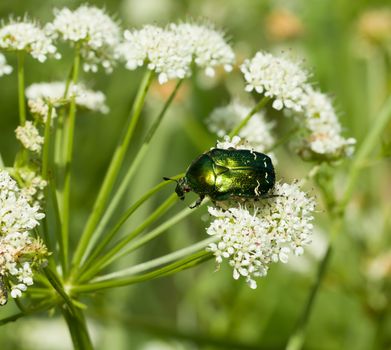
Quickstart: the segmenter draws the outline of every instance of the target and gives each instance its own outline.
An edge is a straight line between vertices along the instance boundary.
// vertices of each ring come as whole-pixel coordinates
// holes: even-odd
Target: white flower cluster
[[[27,200],[31,205],[39,205],[44,198],[44,190],[47,185],[47,181],[45,180],[33,170],[28,168],[18,168],[17,172],[19,176],[23,183],[20,192]]]
[[[59,37],[65,41],[69,41],[75,45],[80,45],[80,53],[84,60],[83,70],[96,72],[100,64],[107,72],[111,72],[115,63],[116,59],[115,51],[120,42],[121,35],[119,26],[102,10],[92,6],[83,5],[73,11],[67,8],[59,10],[55,10],[55,19],[46,26],[47,31],[55,38]]]
[[[298,148],[299,154],[305,159],[320,158],[330,160],[334,160],[351,155],[354,150],[355,139],[351,138],[346,139],[341,136],[341,126],[331,102],[327,96],[313,89],[308,80],[308,73],[298,64],[282,57],[277,57],[267,53],[259,52],[250,60],[246,60],[241,67],[246,83],[246,91],[254,90],[259,93],[272,99],[274,108],[278,110],[285,108],[295,114],[298,123],[306,129],[304,141]]]
[[[48,56],[52,55],[56,58],[62,57],[57,53],[57,49],[53,44],[52,39],[35,23],[27,21],[21,21],[19,22],[12,22],[0,28],[0,48],[11,51],[25,51],[40,62],[44,62]]]
[[[125,41],[118,47],[118,54],[125,60],[127,68],[132,70],[147,63],[148,69],[155,71],[158,75],[158,80],[162,84],[172,79],[182,79],[191,75],[191,65],[193,61],[199,66],[205,70],[206,74],[213,76],[215,67],[221,64],[226,71],[231,71],[235,58],[234,54],[230,46],[226,42],[223,35],[209,26],[185,23],[181,24],[174,24],[172,23],[165,28],[161,28],[157,26],[147,25],[139,30],[125,31],[124,34]]]
[[[347,156],[352,156],[356,140],[353,138],[344,139],[341,135],[341,126],[339,122],[335,111],[329,97],[322,93],[314,90],[313,88],[309,87],[306,92],[306,100],[304,112],[305,122],[305,126],[308,132],[308,136],[304,138],[304,143],[300,146],[299,153],[305,158],[310,158],[314,156],[322,156],[327,158],[336,159]]]
[[[75,95],[76,100],[76,104],[80,107],[90,111],[96,111],[105,114],[109,113],[109,108],[106,104],[106,97],[104,93],[100,91],[94,91],[87,88],[84,84],[80,83],[74,86],[71,86]]]
[[[41,150],[44,142],[44,138],[40,135],[38,130],[31,121],[27,121],[23,126],[18,126],[15,131],[16,137],[22,144],[25,148],[33,152],[39,153]]]
[[[49,113],[49,106],[44,100],[39,98],[40,99],[29,99],[28,102],[28,106],[30,111],[33,116],[39,117],[39,119],[37,119],[41,121],[45,124]],[[57,116],[56,110],[53,107],[51,113],[51,118],[56,118]]]
[[[210,244],[208,248],[215,255],[217,264],[220,265],[226,258],[233,269],[233,279],[244,277],[251,288],[257,288],[255,278],[266,276],[271,263],[280,262],[287,263],[291,251],[296,255],[304,254],[304,246],[310,243],[313,229],[312,223],[315,206],[315,201],[304,192],[302,192],[297,184],[281,184],[277,183],[272,194],[277,196],[256,202],[249,201],[242,205],[225,210],[209,206],[208,211],[214,218],[207,230],[209,235],[218,237],[218,242]]]
[[[80,107],[92,111],[104,113],[108,113],[109,109],[106,103],[106,98],[103,92],[89,89],[81,83],[69,87],[68,99],[64,99],[66,84],[63,82],[55,82],[47,83],[36,83],[29,86],[26,90],[26,97],[30,100],[29,103],[32,113],[36,112],[41,115],[47,115],[47,109],[42,106],[47,101],[54,105],[58,103],[64,104],[64,103],[69,102],[70,97],[75,96],[76,104]]]
[[[10,74],[13,70],[13,68],[9,65],[7,64],[6,59],[4,55],[0,53],[0,77],[4,75]]]
[[[20,297],[22,292],[26,290],[28,286],[33,284],[33,274],[32,267],[36,261],[44,259],[47,252],[46,248],[41,242],[34,239],[28,232],[32,230],[39,224],[39,220],[43,219],[44,214],[39,212],[39,207],[30,205],[26,197],[21,193],[19,188],[14,180],[9,175],[6,171],[0,171],[0,276],[3,280],[6,279],[11,286],[11,296],[14,298]],[[3,297],[1,298],[2,305],[7,301],[2,290]],[[1,282],[1,289],[7,288],[5,284]]]
[[[280,110],[285,107],[294,111],[299,112],[303,110],[303,97],[308,78],[308,73],[297,63],[291,61],[283,57],[277,57],[269,53],[257,52],[255,56],[250,60],[245,60],[241,67],[242,72],[247,84],[245,90],[249,92],[255,90],[257,93],[262,94],[273,99],[273,108]]]
[[[232,138],[227,135],[225,135],[222,140],[217,140],[216,144],[216,148],[223,149],[228,149],[232,148],[239,149],[251,149],[251,145],[246,141],[248,140],[243,139],[238,136],[233,136]]]
[[[203,25],[192,23],[183,23],[179,24],[171,24],[172,30],[178,32],[183,42],[188,41],[191,46],[195,64],[205,70],[206,75],[211,76],[215,76],[215,67],[221,65],[225,71],[229,72],[232,70],[235,59],[235,55],[231,47],[227,43],[222,32],[218,31],[209,24]]]
[[[168,80],[177,78],[182,79],[190,74],[190,64],[192,59],[191,52],[191,48],[189,44],[182,41],[180,36],[173,31],[167,30],[156,26],[146,25],[141,30],[127,31],[124,32],[125,42],[119,47],[118,52],[121,57],[126,61],[126,67],[131,70],[143,65],[146,60],[149,69],[155,71],[158,75],[158,79],[161,84],[166,83]]]
[[[233,101],[227,106],[216,108],[211,114],[207,120],[207,125],[210,131],[214,133],[221,138],[225,136],[249,114],[252,108],[238,101]],[[259,152],[263,152],[273,146],[274,140],[271,131],[274,126],[274,122],[267,122],[263,112],[259,112],[254,114],[247,124],[239,132],[238,136],[248,142],[248,148],[251,148]]]
[[[33,273],[29,263],[25,262],[21,264],[17,264],[17,258],[21,251],[22,251],[29,247],[33,242],[27,232],[22,233],[16,232],[0,237],[0,276],[4,276],[8,274],[14,277],[19,283],[13,285],[11,289],[11,296],[14,298],[20,297],[23,291],[26,291],[27,287],[33,284]]]
[[[20,191],[16,183],[9,175],[6,171],[0,171],[0,231],[1,235],[4,235],[12,233],[29,231],[36,227],[39,223],[38,221],[44,217],[44,214],[38,212],[40,207],[36,206],[30,206],[26,198],[20,194]]]

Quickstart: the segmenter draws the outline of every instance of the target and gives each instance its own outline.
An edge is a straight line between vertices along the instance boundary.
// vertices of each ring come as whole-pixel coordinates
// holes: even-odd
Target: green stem
[[[58,112],[58,116],[56,119],[55,137],[55,141],[54,148],[55,146],[54,154],[54,158],[56,165],[58,165],[57,173],[56,175],[62,179],[64,169],[65,165],[64,144],[64,135],[65,113],[65,107],[59,108]],[[63,96],[64,101],[68,100],[67,99],[69,88],[72,81],[73,74],[74,70],[74,64],[73,62],[65,83],[65,88]],[[59,182],[62,183],[62,181]]]
[[[54,272],[48,267],[46,267],[45,269],[44,267],[44,272],[48,280],[52,286],[53,287],[72,313],[76,313],[74,305],[70,297],[64,289],[62,283]]]
[[[0,169],[4,169],[5,167],[5,166],[1,153],[0,154]]]
[[[268,153],[273,151],[280,146],[286,143],[296,132],[300,130],[300,127],[294,127],[284,135],[276,142],[275,142],[273,146],[266,150],[265,149],[265,153]]]
[[[69,89],[75,73],[75,68],[76,66],[74,61],[69,72],[66,80],[64,94],[63,93],[63,98],[66,99],[68,95]],[[78,70],[78,67],[77,68]]]
[[[74,303],[70,297],[64,289],[62,283],[58,278],[55,273],[48,268],[45,268],[44,271],[49,281],[53,287],[57,292],[64,302],[64,303],[61,307],[62,312],[69,328],[73,343],[75,349],[85,350],[86,349],[93,349],[92,343],[88,333],[87,327],[83,312],[79,308],[75,307]]]
[[[131,180],[134,174],[139,167],[139,165],[144,158],[149,148],[151,140],[159,126],[168,109],[176,95],[183,81],[184,80],[179,80],[163,107],[159,114],[151,126],[140,149],[139,149],[119,187],[116,191],[107,208],[104,213],[104,214],[90,240],[82,261],[83,262],[86,256],[88,256],[92,247],[101,235],[108,222],[112,217],[113,214],[117,209],[120,202],[128,188]],[[126,216],[125,221],[133,212],[134,210],[123,216]],[[105,246],[107,243],[105,238],[105,240]]]
[[[178,250],[166,255],[128,268],[98,277],[92,280],[92,283],[123,278],[133,276],[138,273],[142,272],[161,266],[166,265],[174,261],[185,257],[195,253],[200,250],[206,248],[211,242],[216,242],[217,238],[215,237],[211,237],[204,240],[182,249]]]
[[[89,335],[87,326],[86,321],[84,315],[81,310],[77,310],[76,314],[71,313],[68,308],[63,307],[61,310],[69,329],[73,344],[75,350],[85,350],[94,349]]]
[[[171,207],[178,199],[177,194],[172,194],[168,199],[159,206],[145,221],[134,230],[128,234],[120,240],[103,256],[99,260],[95,260],[92,268],[83,275],[83,280],[88,280],[96,275],[96,273],[106,266],[112,262],[117,259],[117,255],[127,244],[141,233],[149,226],[155,221]]]
[[[67,121],[67,128],[65,138],[66,155],[65,160],[65,168],[64,183],[62,201],[63,205],[62,206],[62,246],[64,250],[65,266],[65,273],[68,267],[69,238],[70,208],[70,197],[71,175],[71,169],[73,153],[74,136],[76,113],[76,97],[72,96],[70,105],[69,114]],[[72,82],[75,86],[78,79],[80,60],[80,51],[79,47],[75,47],[75,54],[72,78]]]
[[[22,317],[42,311],[46,310],[54,306],[55,305],[55,301],[53,299],[49,299],[48,301],[47,297],[43,302],[30,309],[27,309],[23,312],[18,313],[14,315],[1,319],[0,320],[0,326],[4,325],[8,323],[13,322],[17,320]]]
[[[135,100],[133,105],[129,123],[125,133],[121,141],[115,151],[110,164],[91,213],[73,257],[73,268],[76,269],[78,268],[85,252],[92,235],[101,216],[121,166],[139,118],[142,110],[147,92],[152,82],[154,76],[152,71],[147,70],[143,80],[140,86]]]
[[[141,282],[176,273],[183,270],[197,265],[212,258],[213,254],[210,252],[202,251],[175,262],[156,270],[152,271],[142,275],[126,277],[121,279],[99,282],[76,286],[72,287],[72,292],[79,293],[88,293],[93,292],[104,289],[111,288],[119,287]]]
[[[344,210],[352,195],[361,167],[365,162],[366,158],[368,158],[375,147],[379,144],[379,140],[382,132],[391,118],[391,95],[385,103],[382,109],[377,117],[375,118],[373,126],[367,135],[357,152],[350,170],[345,192],[340,203],[340,210]]]
[[[84,271],[95,262],[95,258],[105,249],[115,236],[122,226],[127,220],[142,204],[165,186],[167,185],[167,181],[163,181],[149,191],[143,196],[126,211],[120,218],[117,223],[102,240],[100,240],[98,245],[93,248],[98,236],[96,234],[92,237],[92,241],[90,244],[86,254],[93,249],[92,254],[89,254],[87,259],[85,263],[83,263],[82,270],[80,271]],[[174,178],[179,178],[183,176],[183,174],[177,176]]]
[[[270,99],[269,97],[264,96],[253,108],[245,118],[230,132],[229,137],[231,138],[238,134],[242,129],[242,128],[246,126],[248,122],[254,114],[255,114],[267,104]]]
[[[174,216],[160,225],[150,232],[144,235],[140,238],[136,240],[131,244],[127,248],[127,249],[122,252],[117,257],[118,259],[129,254],[165,232],[169,228],[189,215],[193,213],[193,209],[187,208],[178,213]]]
[[[44,138],[44,142],[42,154],[42,170],[41,175],[44,180],[48,180],[49,157],[50,144],[51,128],[51,119],[53,107],[49,102],[48,111],[48,113],[47,118],[45,124]]]
[[[18,73],[17,71],[18,79],[18,93],[19,113],[20,125],[22,126],[25,124],[26,120],[25,94],[25,79],[24,75],[25,53],[22,51],[18,51],[17,54],[17,59]]]
[[[332,250],[331,242],[330,243],[324,256],[318,268],[316,280],[312,288],[311,289],[303,310],[298,322],[292,335],[289,339],[285,350],[299,350],[303,347],[305,339],[305,333],[307,326],[316,297],[319,290],[328,266]]]
[[[67,258],[66,260],[64,245],[63,247],[64,242],[62,232],[61,216],[60,214],[59,205],[57,197],[57,192],[54,184],[52,180],[49,180],[48,186],[50,193],[53,207],[55,216],[56,230],[55,230],[57,241],[59,245],[59,255],[62,269],[63,273],[64,274],[66,270]]]

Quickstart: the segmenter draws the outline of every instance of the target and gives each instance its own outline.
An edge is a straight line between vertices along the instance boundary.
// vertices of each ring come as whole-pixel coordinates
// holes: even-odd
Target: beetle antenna
[[[177,183],[178,183],[178,180],[166,177],[163,177],[163,180],[168,181],[173,181]]]

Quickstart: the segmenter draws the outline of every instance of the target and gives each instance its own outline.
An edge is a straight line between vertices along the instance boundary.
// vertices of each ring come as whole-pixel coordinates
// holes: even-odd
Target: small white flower
[[[25,125],[23,126],[18,126],[16,130],[15,131],[17,139],[21,142],[24,147],[30,151],[39,153],[41,150],[42,146],[44,142],[44,137],[40,136],[38,131],[31,121],[26,121]]]
[[[11,51],[24,51],[30,54],[34,58],[41,62],[44,62],[50,54],[56,58],[60,58],[56,48],[53,44],[52,39],[35,23],[26,20],[16,22],[12,21],[8,24],[0,28],[0,48]]]
[[[302,111],[303,107],[303,102],[302,98],[304,94],[304,89],[308,78],[308,74],[299,64],[282,57],[277,57],[269,53],[257,52],[255,56],[250,60],[245,60],[241,67],[241,69],[247,84],[245,89],[250,92],[254,90],[258,93],[271,98],[273,101],[272,107],[278,110],[285,108],[295,111]]]
[[[288,263],[290,251],[294,252],[299,256],[302,252],[304,246],[310,244],[313,228],[312,224],[315,201],[300,189],[296,183],[290,184],[277,184],[271,193],[278,196],[262,200],[257,202],[247,201],[244,206],[232,207],[228,210],[212,207],[207,208],[209,212],[214,218],[207,229],[207,234],[218,237],[218,243],[211,243],[208,249],[215,255],[217,264],[219,264],[226,258],[233,269],[233,279],[245,278],[251,289],[257,288],[255,278],[267,275],[270,264],[280,261],[284,263]]]
[[[100,64],[107,72],[111,72],[116,60],[116,56],[115,51],[120,42],[120,27],[102,10],[92,6],[83,5],[73,11],[67,8],[59,10],[55,10],[55,19],[46,26],[47,31],[55,38],[59,37],[65,41],[80,45],[80,53],[84,60],[83,70],[96,72]]]
[[[6,75],[10,74],[13,70],[13,68],[9,65],[7,64],[6,59],[4,55],[0,53],[0,77],[4,75]]]
[[[347,156],[352,156],[356,140],[352,138],[345,139],[341,135],[342,129],[337,116],[335,110],[329,97],[324,94],[313,89],[309,85],[306,89],[306,95],[302,98],[305,102],[304,113],[304,123],[308,134],[299,152],[305,158],[314,155],[334,159]]]
[[[241,139],[239,136],[235,136],[231,139],[228,135],[224,135],[223,140],[218,140],[216,144],[216,148],[225,149],[235,148],[236,149],[249,149],[250,147],[246,141]]]
[[[213,111],[207,120],[207,125],[210,131],[216,133],[218,137],[222,138],[226,135],[248,115],[252,108],[238,101],[235,101],[224,107],[217,108]],[[259,112],[254,114],[247,124],[241,130],[238,135],[241,139],[245,139],[251,148],[259,152],[263,152],[273,146],[274,142],[274,139],[270,132],[276,123],[266,121],[265,118],[264,113]]]
[[[106,103],[106,98],[103,92],[99,91],[95,91],[87,88],[84,84],[80,83],[73,86],[71,85],[69,89],[67,98],[64,100],[65,88],[65,82],[52,82],[50,83],[36,83],[29,86],[26,90],[26,97],[33,102],[29,102],[29,106],[31,104],[35,107],[39,106],[40,101],[47,101],[54,104],[69,102],[69,97],[75,96],[76,104],[80,107],[91,111],[95,111],[103,113],[108,113],[109,109]],[[45,114],[46,109],[37,110]]]
[[[22,296],[22,292],[21,289],[20,289],[16,286],[12,288],[11,293],[11,297],[15,299],[20,297]]]

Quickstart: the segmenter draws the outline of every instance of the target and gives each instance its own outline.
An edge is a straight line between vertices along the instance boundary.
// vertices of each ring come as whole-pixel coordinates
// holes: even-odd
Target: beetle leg
[[[262,195],[256,198],[268,199],[270,198],[281,197],[285,197],[281,195],[271,194],[265,194],[263,195]]]
[[[200,195],[200,196],[194,204],[194,205],[189,206],[190,209],[193,209],[201,205],[202,202],[205,197],[205,195]]]

